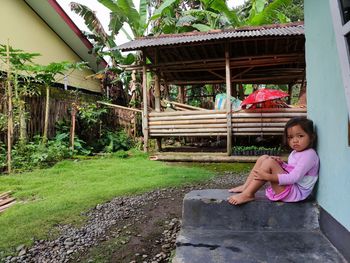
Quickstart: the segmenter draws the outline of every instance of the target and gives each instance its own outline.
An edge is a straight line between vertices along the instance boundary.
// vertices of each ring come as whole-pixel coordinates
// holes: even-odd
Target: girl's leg
[[[249,183],[245,189],[239,194],[231,196],[228,200],[231,204],[237,205],[245,203],[254,200],[255,194],[265,183],[267,181],[258,180],[254,180],[253,175],[252,175]],[[266,158],[261,164],[259,168],[257,169],[261,169],[269,173],[279,174],[280,173],[284,173],[284,171],[281,167],[278,162],[271,158]],[[278,185],[278,183],[271,182],[271,185],[273,189],[277,194],[281,192],[286,188],[283,186]]]
[[[236,193],[240,193],[244,191],[248,186],[253,179],[253,175],[252,171],[260,168],[262,164],[269,156],[267,155],[263,155],[259,157],[251,171],[246,180],[244,184],[233,188],[229,189],[229,192]]]
[[[237,205],[249,202],[254,200],[255,198],[255,193],[264,185],[266,181],[252,179],[249,184],[244,190],[244,191],[236,195],[231,195],[233,196],[229,197],[228,202],[234,205]]]
[[[271,158],[270,158],[266,160],[260,168],[272,174],[281,174],[286,173],[281,166],[277,161]],[[270,182],[271,186],[276,194],[278,194],[285,190],[285,186],[282,186],[277,183],[279,182]]]

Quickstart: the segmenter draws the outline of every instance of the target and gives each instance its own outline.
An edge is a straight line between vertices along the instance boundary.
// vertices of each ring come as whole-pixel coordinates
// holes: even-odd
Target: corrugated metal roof
[[[279,24],[257,27],[247,27],[239,28],[231,30],[218,30],[206,32],[194,32],[181,34],[177,34],[161,35],[157,37],[145,37],[137,39],[121,45],[118,48],[123,51],[138,50],[146,47],[150,47],[172,45],[183,44],[188,43],[203,42],[222,39],[243,38],[271,36],[283,36],[304,35],[304,27],[303,23],[292,23],[288,24]]]

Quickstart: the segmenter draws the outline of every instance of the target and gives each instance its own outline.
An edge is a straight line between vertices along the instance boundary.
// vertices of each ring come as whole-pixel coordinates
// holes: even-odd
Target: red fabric
[[[241,106],[243,109],[248,104],[255,104],[268,101],[274,100],[289,96],[289,94],[279,90],[269,89],[263,88],[265,89],[260,89],[256,91],[249,95],[246,99],[242,101]]]

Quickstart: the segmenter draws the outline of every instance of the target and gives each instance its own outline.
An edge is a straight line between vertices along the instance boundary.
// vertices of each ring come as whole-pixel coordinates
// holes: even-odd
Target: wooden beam
[[[223,76],[217,73],[212,70],[209,70],[207,71],[214,75],[223,80],[227,79],[224,77],[226,76]]]
[[[197,110],[195,111],[201,110],[199,111],[205,110],[207,109],[202,108],[189,105],[183,103],[175,102],[164,99],[163,101],[166,103],[168,103],[178,106],[185,108],[187,108],[191,110]]]
[[[144,62],[143,69],[142,74],[143,72],[143,79],[142,83],[143,93],[143,119],[142,121],[143,125],[144,145],[144,152],[148,152],[148,139],[149,135],[148,126],[148,114],[147,95],[147,71],[145,58],[143,55]]]
[[[260,56],[246,56],[235,58],[230,58],[231,64],[231,66],[235,64],[235,62],[240,61],[244,61],[243,65],[245,63],[248,61],[253,61],[259,59],[265,59],[270,60],[270,61],[278,58],[279,59],[288,59],[289,61],[298,60],[303,60],[304,62],[305,57],[303,53],[297,53],[283,54],[283,55],[276,53],[277,54],[272,54]],[[153,68],[157,67],[162,68],[166,66],[175,66],[179,65],[183,67],[187,67],[187,65],[195,64],[196,65],[209,65],[207,64],[218,62],[216,63],[224,64],[225,60],[222,58],[217,58],[213,59],[209,59],[189,60],[183,61],[173,60],[176,62],[168,62],[158,63],[158,65],[148,65]],[[129,70],[138,69],[142,69],[142,65],[137,65],[133,66],[127,65],[119,65],[123,68]]]
[[[118,108],[131,111],[143,113],[143,111],[138,109],[132,108],[130,108],[114,104],[104,102],[100,101],[97,101],[97,103],[112,107],[117,108]]]
[[[232,124],[231,103],[231,77],[230,60],[229,49],[229,45],[230,44],[226,43],[225,48],[225,62],[226,82],[226,97],[227,95],[226,103],[226,107],[227,127],[227,154],[229,157],[232,153]]]

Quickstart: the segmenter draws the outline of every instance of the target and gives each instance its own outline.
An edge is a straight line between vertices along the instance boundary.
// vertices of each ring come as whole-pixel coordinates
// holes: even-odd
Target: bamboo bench
[[[220,110],[195,110],[191,111],[159,112],[153,112],[149,113],[148,120],[149,136],[155,138],[180,136],[184,137],[215,136],[227,136],[227,115],[226,111]],[[306,116],[307,112],[305,108],[267,108],[263,109],[245,110],[232,113],[232,136],[265,135],[282,135],[285,124],[290,118],[298,116]]]

